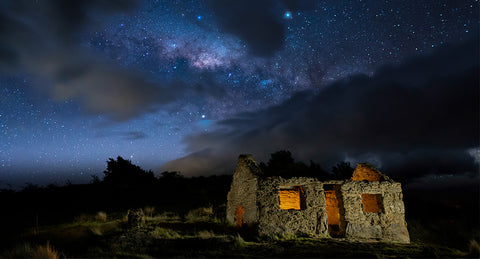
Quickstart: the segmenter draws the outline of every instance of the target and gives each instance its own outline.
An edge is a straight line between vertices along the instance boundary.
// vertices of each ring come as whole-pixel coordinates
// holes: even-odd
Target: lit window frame
[[[304,198],[304,194],[303,187],[301,186],[289,186],[285,187],[280,187],[279,192],[279,206],[281,210],[293,211],[297,211],[305,209]],[[291,202],[285,202],[287,201],[282,202],[282,199],[285,199],[288,194],[294,192],[297,197],[295,197],[295,202],[293,206]]]
[[[374,193],[362,193],[361,196],[362,203],[364,212],[369,213],[384,213],[385,211],[384,209],[383,198],[382,194]]]

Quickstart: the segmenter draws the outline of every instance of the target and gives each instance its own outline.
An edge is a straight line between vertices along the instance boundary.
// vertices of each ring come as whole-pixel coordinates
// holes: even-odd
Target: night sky
[[[479,90],[479,1],[475,0],[455,1],[436,0],[414,1],[344,1],[244,0],[168,1],[21,0],[0,2],[0,187],[22,185],[26,182],[41,184],[90,181],[92,173],[101,177],[107,158],[121,156],[146,169],[155,171],[176,170],[187,176],[232,173],[239,153],[252,153],[258,161],[266,161],[270,153],[288,148],[298,160],[307,162],[311,159],[328,169],[338,161],[369,162],[388,174],[416,182],[431,181],[469,182],[478,180],[480,155]]]

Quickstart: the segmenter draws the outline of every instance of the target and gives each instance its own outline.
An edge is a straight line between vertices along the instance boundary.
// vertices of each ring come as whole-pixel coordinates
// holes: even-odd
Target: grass
[[[475,258],[479,258],[480,254],[480,246],[476,240],[470,240],[468,247],[468,255]]]
[[[95,220],[98,222],[106,222],[107,220],[107,214],[104,212],[101,211],[99,212],[95,215]]]
[[[28,258],[97,257],[137,258],[156,257],[373,257],[377,258],[434,257],[465,257],[478,255],[479,245],[474,239],[470,244],[470,251],[461,251],[447,247],[415,242],[410,244],[372,243],[366,243],[354,242],[343,239],[324,239],[308,237],[288,236],[265,240],[255,240],[222,219],[214,218],[209,207],[201,207],[185,214],[184,219],[174,212],[165,212],[155,215],[153,211],[146,219],[145,225],[140,228],[129,228],[123,218],[124,213],[113,213],[116,217],[97,219],[98,214],[79,216],[76,221],[66,224],[41,227],[35,235],[31,233],[25,233],[21,236],[25,243],[0,253],[0,257]]]
[[[186,221],[191,222],[199,222],[208,220],[212,217],[213,213],[213,207],[211,206],[209,207],[201,207],[191,210],[187,213],[185,217]]]
[[[151,206],[145,206],[143,209],[144,215],[147,217],[153,217],[153,216],[155,212],[155,207]]]
[[[29,243],[25,243],[16,246],[11,250],[3,254],[4,257],[9,258],[32,258],[53,259],[57,259],[65,257],[59,252],[47,241],[45,245],[33,245]]]

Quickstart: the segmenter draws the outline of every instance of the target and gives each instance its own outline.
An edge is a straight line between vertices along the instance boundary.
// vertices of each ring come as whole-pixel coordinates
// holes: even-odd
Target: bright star
[[[207,116],[203,114],[201,117],[203,118],[201,119],[205,119],[206,117]]]
[[[198,20],[201,20],[202,18],[201,14],[200,16],[199,14],[197,17]]]
[[[291,18],[291,16],[292,16],[290,11],[286,11],[288,12],[285,12],[284,17],[287,18]]]

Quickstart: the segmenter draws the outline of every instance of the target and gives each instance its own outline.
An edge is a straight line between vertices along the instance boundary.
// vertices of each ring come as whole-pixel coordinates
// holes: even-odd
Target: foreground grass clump
[[[480,246],[476,240],[470,240],[468,248],[469,249],[469,253],[468,255],[474,258],[479,258],[480,256]]]
[[[210,207],[201,207],[191,210],[186,214],[185,219],[189,222],[195,222],[208,221],[213,215],[213,209],[210,205]]]
[[[4,253],[2,257],[9,258],[36,258],[51,259],[55,259],[64,258],[64,256],[59,252],[47,241],[45,245],[33,245],[29,243],[25,243],[21,245],[16,246],[11,250],[5,253]]]
[[[101,211],[97,213],[95,217],[95,220],[98,222],[106,222],[107,220],[107,214],[104,212]]]

